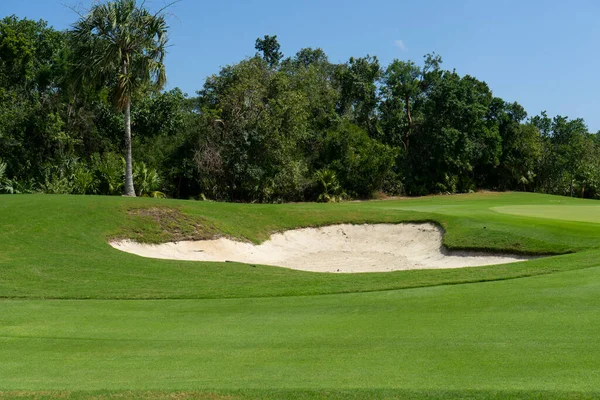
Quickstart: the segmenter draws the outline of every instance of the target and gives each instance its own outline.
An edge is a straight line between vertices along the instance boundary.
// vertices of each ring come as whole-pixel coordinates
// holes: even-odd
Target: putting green
[[[600,205],[560,205],[515,205],[507,206],[493,207],[490,209],[499,213],[519,216],[539,218],[567,221],[585,222],[590,223],[600,223]]]

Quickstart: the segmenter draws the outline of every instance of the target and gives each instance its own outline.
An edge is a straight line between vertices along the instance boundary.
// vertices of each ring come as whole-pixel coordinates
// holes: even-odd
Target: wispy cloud
[[[399,39],[394,41],[394,45],[398,48],[403,51],[407,51],[407,48],[404,42],[402,42],[404,41]]]

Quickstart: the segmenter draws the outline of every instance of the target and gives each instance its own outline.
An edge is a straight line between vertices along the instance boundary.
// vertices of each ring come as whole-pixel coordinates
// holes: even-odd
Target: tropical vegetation
[[[120,0],[99,4],[75,21],[72,29],[57,32],[44,21],[33,21],[9,15],[0,21],[0,193],[146,194],[159,193],[170,198],[257,202],[318,201],[371,197],[379,193],[390,195],[416,195],[469,192],[480,189],[528,191],[591,198],[600,197],[600,136],[589,131],[583,120],[543,113],[530,117],[518,102],[497,98],[485,81],[444,68],[441,56],[428,53],[421,62],[394,59],[389,65],[381,65],[376,56],[351,57],[346,63],[332,63],[322,49],[304,48],[287,58],[282,52],[276,35],[256,39],[256,55],[224,67],[198,85],[199,90],[191,96],[176,88],[162,92],[168,27],[164,12],[152,13],[132,0]]]

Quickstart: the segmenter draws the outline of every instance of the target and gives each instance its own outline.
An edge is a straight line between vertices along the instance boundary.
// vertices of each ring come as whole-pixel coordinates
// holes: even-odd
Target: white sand
[[[448,252],[442,246],[443,230],[432,224],[394,224],[352,225],[344,224],[318,228],[309,228],[293,230],[275,234],[267,241],[259,245],[224,238],[203,241],[168,243],[157,245],[140,244],[130,241],[111,242],[114,248],[148,258],[202,261],[230,261],[251,264],[271,265],[306,271],[351,273],[368,272],[381,272],[401,270],[458,268],[511,263],[529,259],[528,257],[509,255],[497,255],[469,252]]]

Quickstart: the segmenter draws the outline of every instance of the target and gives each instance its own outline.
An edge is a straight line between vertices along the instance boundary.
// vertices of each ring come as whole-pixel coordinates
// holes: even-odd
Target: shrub
[[[346,195],[343,191],[341,186],[334,171],[327,169],[322,169],[315,172],[314,176],[314,180],[317,187],[317,193],[319,193],[317,199],[318,202],[340,202]]]
[[[96,194],[98,190],[99,186],[99,180],[94,172],[87,168],[83,164],[79,164],[75,169],[72,175],[72,188],[74,194]]]
[[[4,186],[7,180],[6,176],[5,178],[6,168],[6,163],[2,162],[2,160],[0,157],[0,193],[4,192]]]
[[[133,174],[134,184],[139,196],[161,198],[166,197],[165,194],[159,191],[162,181],[158,173],[155,169],[149,168],[147,166],[143,161],[134,165],[134,169]]]
[[[365,131],[357,126],[349,123],[342,123],[339,128],[328,132],[324,142],[324,159],[326,168],[334,170],[343,188],[352,195],[363,197],[370,197],[374,191],[381,189],[386,179],[390,174],[393,168],[396,155],[396,150],[369,137]]]
[[[39,189],[42,193],[51,194],[69,194],[73,193],[72,183],[62,170],[49,170],[51,169],[45,171],[43,181],[39,185]]]
[[[98,181],[98,193],[106,195],[116,195],[121,193],[124,184],[125,162],[122,157],[114,153],[106,153],[101,156],[95,153],[92,157],[92,170],[94,170]]]

